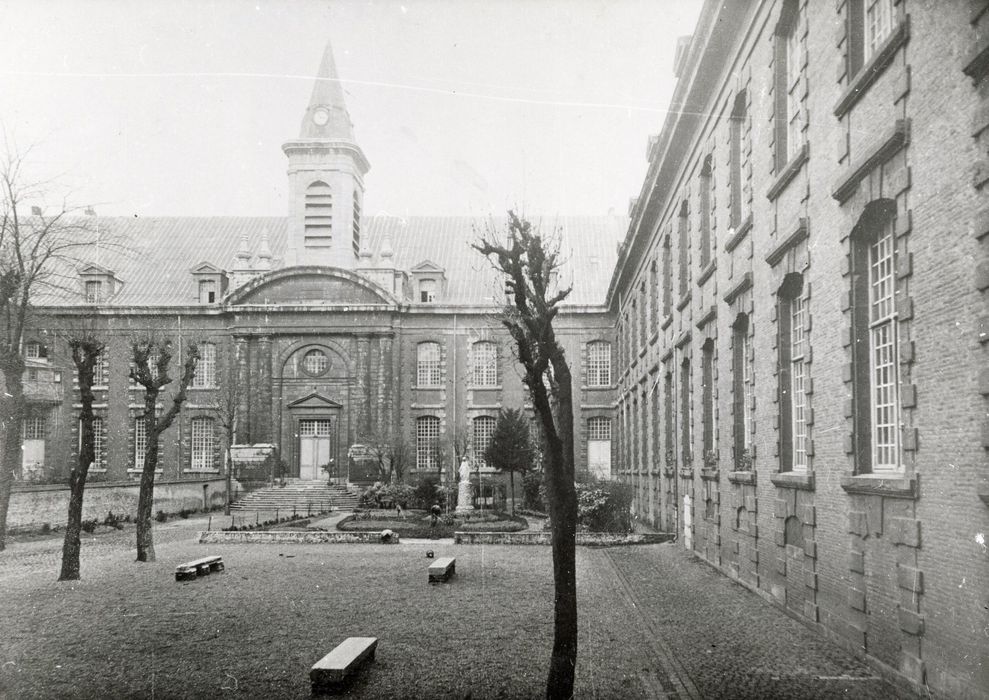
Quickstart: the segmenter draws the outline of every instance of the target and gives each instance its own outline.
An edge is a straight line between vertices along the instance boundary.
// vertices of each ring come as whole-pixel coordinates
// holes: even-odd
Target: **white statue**
[[[459,469],[460,480],[465,481],[469,479],[470,475],[470,467],[469,462],[466,456],[462,460]]]
[[[459,468],[460,480],[458,486],[458,491],[457,504],[455,512],[460,513],[468,512],[474,510],[474,506],[471,503],[472,487],[470,481],[470,465],[468,459],[464,456]]]

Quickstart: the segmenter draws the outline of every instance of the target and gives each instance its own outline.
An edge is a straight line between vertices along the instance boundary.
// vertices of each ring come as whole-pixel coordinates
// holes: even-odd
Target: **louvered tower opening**
[[[361,247],[360,214],[360,203],[357,191],[355,190],[353,194],[353,251],[355,255],[359,255]]]
[[[324,182],[318,181],[313,183],[307,188],[305,196],[304,241],[306,247],[330,247],[332,242],[333,199],[331,187]]]

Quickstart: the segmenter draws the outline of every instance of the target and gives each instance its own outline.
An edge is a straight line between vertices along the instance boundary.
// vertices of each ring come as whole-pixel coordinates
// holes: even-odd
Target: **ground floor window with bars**
[[[191,425],[191,470],[215,470],[215,438],[214,421],[210,418],[192,418]]]
[[[588,469],[595,477],[607,479],[611,477],[611,458],[612,424],[610,419],[606,417],[594,417],[589,419],[587,424],[588,444]]]
[[[432,470],[436,468],[437,450],[440,431],[440,419],[434,416],[423,416],[416,419],[416,467],[420,470]]]

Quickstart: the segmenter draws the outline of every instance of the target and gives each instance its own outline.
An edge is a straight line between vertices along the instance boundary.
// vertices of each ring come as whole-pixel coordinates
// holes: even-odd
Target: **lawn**
[[[528,524],[525,518],[496,511],[475,511],[471,514],[459,515],[444,514],[434,526],[429,512],[418,510],[405,510],[400,518],[394,510],[374,509],[355,513],[337,523],[337,530],[346,531],[379,532],[387,528],[397,533],[403,538],[422,538],[453,537],[455,531],[517,532],[526,529]]]
[[[308,668],[346,636],[378,636],[380,640],[376,659],[342,697],[383,698],[534,698],[542,696],[552,637],[552,570],[550,548],[434,545],[435,556],[457,556],[457,575],[447,585],[427,585],[427,545],[253,545],[201,546],[182,542],[159,548],[159,562],[142,565],[132,562],[128,553],[105,555],[103,568],[84,563],[83,582],[54,583],[54,570],[7,580],[0,617],[0,697],[29,698],[155,697],[160,698],[235,696],[254,698],[308,698]],[[640,640],[635,638],[634,612],[614,598],[612,577],[600,551],[578,549],[581,626],[578,695],[583,698],[642,697]],[[208,553],[222,553],[227,571],[183,584],[172,579],[175,564]]]

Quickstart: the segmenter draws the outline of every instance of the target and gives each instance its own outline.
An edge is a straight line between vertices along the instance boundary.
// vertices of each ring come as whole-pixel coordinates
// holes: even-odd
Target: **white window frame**
[[[200,356],[196,368],[192,384],[192,388],[210,388],[215,387],[216,375],[216,344],[209,342],[205,342],[199,344],[199,350]]]
[[[216,471],[216,461],[215,457],[216,437],[215,423],[212,418],[199,416],[191,419],[190,426],[190,470],[195,471]]]
[[[436,470],[436,447],[439,441],[440,433],[440,419],[435,416],[421,416],[416,419],[416,466],[418,470]]]
[[[103,292],[102,290],[103,284],[102,280],[86,280],[84,284],[86,303],[93,304],[97,304],[103,302]]]
[[[147,451],[147,428],[145,416],[138,416],[134,422],[134,469],[142,469],[143,467]]]
[[[477,463],[487,465],[484,454],[493,436],[496,424],[496,418],[492,416],[478,416],[473,419],[471,424],[472,430],[472,447],[475,459]]]
[[[870,384],[869,389],[871,448],[871,471],[876,472],[893,472],[902,470],[900,431],[898,316],[896,306],[895,243],[892,218],[885,223],[879,238],[869,245],[869,330]]]
[[[442,352],[440,344],[434,341],[425,341],[417,345],[417,386],[423,388],[438,388],[443,386],[442,367]],[[435,357],[426,355],[435,351]]]
[[[473,386],[485,388],[493,388],[498,386],[498,358],[497,345],[490,341],[478,341],[473,344],[472,351],[472,380]]]
[[[883,45],[892,33],[895,24],[894,20],[895,12],[893,0],[862,0],[862,27],[863,49],[863,64],[867,64]]]
[[[808,467],[807,442],[808,444],[806,381],[806,307],[802,291],[793,296],[789,301],[791,338],[790,359],[791,421],[792,431],[792,472],[806,472]]]
[[[592,341],[587,344],[587,386],[592,387],[611,387],[612,352],[611,343],[607,341]]]

